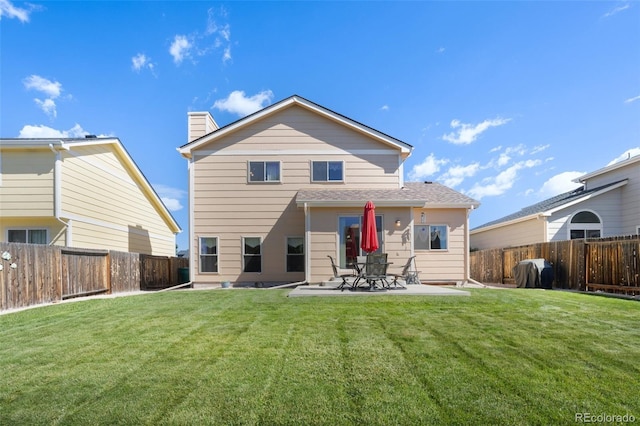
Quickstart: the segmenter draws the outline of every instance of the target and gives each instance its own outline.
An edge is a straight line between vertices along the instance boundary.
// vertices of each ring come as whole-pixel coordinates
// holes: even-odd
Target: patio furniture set
[[[353,291],[361,290],[372,291],[383,291],[395,289],[406,289],[406,284],[420,284],[417,271],[415,265],[415,256],[411,256],[403,267],[400,273],[390,273],[387,268],[394,262],[388,262],[386,253],[377,254],[369,254],[365,256],[358,256],[355,262],[350,263],[353,272],[344,274],[340,274],[339,269],[332,256],[328,256],[331,262],[335,280],[340,278],[341,282],[337,288],[343,291],[346,289]]]

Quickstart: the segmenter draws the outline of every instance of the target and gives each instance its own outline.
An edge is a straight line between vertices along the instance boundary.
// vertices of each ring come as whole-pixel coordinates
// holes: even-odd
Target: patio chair
[[[336,288],[339,289],[344,290],[344,288],[348,286],[351,287],[352,285],[348,280],[348,278],[356,277],[357,276],[353,273],[341,274],[332,256],[328,255],[329,259],[330,259],[333,272],[334,276],[333,278],[342,280],[341,284]]]
[[[364,277],[363,277],[369,285],[369,290],[375,290],[379,281],[380,285],[380,288],[388,288],[389,284],[387,280],[387,271],[389,263],[387,261],[387,253],[383,254],[371,254],[367,255],[367,260],[365,268]]]
[[[406,284],[421,284],[421,283],[418,277],[419,271],[414,270],[418,268],[412,268],[412,266],[415,266],[415,256],[411,256],[403,267],[400,274],[394,274],[396,273],[388,274],[393,278],[393,282],[391,283],[394,287],[398,287],[407,288],[398,282],[398,279],[402,279]]]

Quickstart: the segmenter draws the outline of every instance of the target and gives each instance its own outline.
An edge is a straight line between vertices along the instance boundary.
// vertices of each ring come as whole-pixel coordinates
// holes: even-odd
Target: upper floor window
[[[569,225],[569,239],[600,238],[602,235],[602,224],[598,216],[594,213],[590,211],[580,211],[573,216]]]
[[[312,161],[312,181],[317,182],[340,182],[344,180],[344,162],[340,161]]]
[[[250,161],[248,173],[249,182],[280,182],[280,161]]]
[[[17,243],[43,244],[47,244],[47,229],[9,229],[7,235],[7,241]]]

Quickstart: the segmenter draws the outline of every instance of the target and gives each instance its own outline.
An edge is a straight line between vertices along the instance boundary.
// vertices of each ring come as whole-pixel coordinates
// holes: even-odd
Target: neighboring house
[[[475,249],[483,249],[514,246],[582,238],[594,238],[636,234],[640,234],[640,156],[636,156],[579,177],[575,182],[583,184],[580,188],[548,199],[497,220],[485,224],[471,230],[471,247]]]
[[[381,252],[387,253],[393,271],[397,272],[410,256],[415,255],[421,280],[430,281],[463,281],[469,278],[468,214],[479,205],[476,201],[437,183],[403,183],[403,163],[412,151],[412,146],[298,96],[292,96],[220,129],[208,112],[189,112],[189,142],[178,150],[188,160],[190,197],[190,279],[198,284],[228,281],[236,283],[275,282],[321,282],[333,276],[329,256],[333,256],[343,269],[360,254],[360,226],[365,203],[370,199],[375,205]]]
[[[176,254],[175,236],[181,229],[118,139],[89,137],[81,139],[0,139],[0,241],[45,244],[71,247],[101,249],[157,255],[172,256]]]

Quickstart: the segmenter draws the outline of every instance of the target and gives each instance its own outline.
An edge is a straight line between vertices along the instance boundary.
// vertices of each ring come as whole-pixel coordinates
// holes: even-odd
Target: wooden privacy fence
[[[593,291],[597,290],[627,294],[640,294],[640,263],[638,258],[640,250],[640,236],[627,236],[597,239],[560,241],[514,247],[484,250],[470,253],[471,278],[481,282],[511,284],[515,283],[513,269],[521,260],[544,258],[552,264],[554,275],[553,288]]]
[[[16,243],[0,243],[0,254],[6,252],[11,253],[11,261],[0,260],[3,267],[0,273],[0,310],[19,308],[38,304],[54,302],[69,298],[107,293],[117,293],[170,287],[179,284],[179,268],[188,267],[188,259],[145,255],[112,251],[83,249]],[[10,267],[13,262],[16,268]]]

